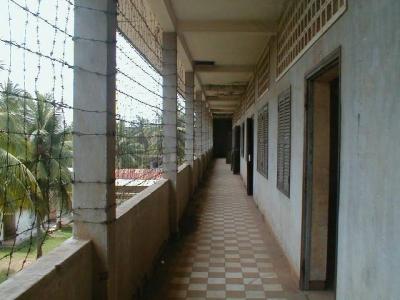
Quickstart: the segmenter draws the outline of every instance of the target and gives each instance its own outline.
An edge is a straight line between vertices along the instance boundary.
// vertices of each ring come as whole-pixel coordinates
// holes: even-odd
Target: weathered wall
[[[80,241],[73,239],[69,239],[60,246],[40,259],[35,263],[27,267],[22,271],[16,274],[0,285],[0,299],[5,300],[17,299],[30,300],[45,299],[52,300],[61,300],[92,299],[92,246],[90,242],[86,241]]]
[[[193,162],[193,169],[191,170],[192,178],[192,185],[193,187],[192,192],[196,191],[197,187],[198,187],[199,177],[199,159],[197,158],[195,158]]]
[[[347,11],[279,81],[271,85],[270,89],[238,123],[254,113],[268,102],[270,114],[269,133],[269,179],[265,178],[255,171],[255,200],[271,225],[297,276],[300,271],[301,226],[303,167],[305,74],[338,47],[342,48],[341,89],[341,125],[339,222],[337,299],[397,299],[400,289],[397,278],[400,263],[400,241],[398,230],[400,223],[400,211],[398,197],[400,190],[400,161],[398,151],[400,147],[400,121],[400,104],[398,88],[400,84],[400,2],[396,0],[349,0]],[[292,86],[292,138],[291,161],[291,193],[290,200],[276,189],[277,100],[278,94]],[[273,51],[271,65],[275,66],[275,51]],[[240,172],[245,176],[245,169],[243,165]]]
[[[155,260],[158,256],[163,245],[168,240],[169,234],[169,223],[168,219],[169,207],[169,181],[164,179],[148,188],[139,194],[121,204],[117,209],[116,236],[117,245],[116,250],[117,293],[117,299],[131,299],[147,278],[152,270],[154,265]]]
[[[132,198],[124,202],[116,208],[116,242],[115,247],[117,283],[117,299],[131,299],[136,294],[153,270],[154,264],[169,236],[169,197],[170,181],[163,179]],[[90,241],[81,241],[70,239],[57,248],[0,285],[0,300],[18,299],[37,300],[35,299],[79,300],[92,299],[93,266],[92,247]],[[191,184],[195,183],[196,187],[201,179],[200,172],[204,174],[211,157],[211,151],[194,161],[194,171],[187,163],[179,167],[177,181],[177,197],[180,209],[178,216],[182,217],[191,193]]]
[[[185,163],[178,168],[177,183],[177,195],[179,211],[179,219],[181,219],[184,212],[186,208],[188,202],[191,196],[190,194],[192,189],[192,176],[191,178],[192,171],[190,166],[186,163]]]
[[[168,200],[169,192],[169,183],[166,179],[159,182],[153,185],[131,199],[126,201],[117,208],[117,221],[116,225],[117,239],[117,248],[116,252],[117,260],[117,284],[118,295],[117,299],[131,299],[149,276],[153,270],[154,264],[160,253],[164,244],[169,238],[168,212],[169,212]],[[201,180],[198,175],[192,176],[195,173],[187,163],[178,168],[177,183],[177,196],[179,211],[179,218],[181,218],[190,198],[190,188],[192,181]],[[203,160],[197,159],[194,162],[195,166],[206,166],[205,160],[205,156],[202,156]]]

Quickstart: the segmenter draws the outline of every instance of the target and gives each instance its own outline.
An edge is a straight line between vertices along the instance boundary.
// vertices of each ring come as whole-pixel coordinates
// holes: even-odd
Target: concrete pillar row
[[[194,72],[186,72],[185,75],[185,123],[186,127],[185,138],[185,158],[188,164],[193,167],[193,162],[195,150],[194,147]]]
[[[169,212],[170,222],[169,222],[171,234],[177,234],[179,230],[178,226],[179,222],[179,209],[176,195],[177,175],[178,166],[177,163],[177,36],[176,32],[163,32],[163,50],[162,52],[163,62],[162,70],[163,86],[163,161],[164,177],[170,181],[170,193]]]
[[[79,39],[75,40],[74,49],[74,59],[73,104],[74,131],[86,133],[82,135],[74,135],[73,140],[74,156],[73,160],[74,176],[73,192],[74,196],[73,206],[74,238],[92,241],[94,248],[94,256],[93,299],[116,299],[116,268],[115,257],[116,243],[115,224],[116,216],[115,175],[115,131],[116,47],[115,43],[117,26],[116,0],[75,0],[76,7],[86,7],[90,9],[75,9],[74,36],[89,36],[91,40]],[[108,11],[109,13],[96,13],[96,11]]]

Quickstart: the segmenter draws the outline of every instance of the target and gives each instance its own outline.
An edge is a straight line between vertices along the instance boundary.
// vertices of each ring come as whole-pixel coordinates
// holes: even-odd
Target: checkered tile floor
[[[205,185],[198,194],[196,213],[197,225],[196,230],[183,240],[183,245],[177,253],[173,263],[168,272],[167,279],[163,288],[162,299],[265,299],[274,300],[295,299],[287,296],[296,290],[287,275],[282,277],[277,271],[281,271],[281,267],[276,268],[275,260],[279,266],[282,260],[282,255],[277,248],[271,234],[265,233],[265,225],[253,202],[252,198],[247,196],[242,182],[239,176],[233,175],[223,160],[217,160]]]

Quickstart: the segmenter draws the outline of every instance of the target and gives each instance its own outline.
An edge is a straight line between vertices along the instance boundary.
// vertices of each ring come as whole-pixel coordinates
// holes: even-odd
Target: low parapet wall
[[[170,186],[167,179],[163,179],[132,198],[126,201],[117,208],[116,237],[116,261],[117,283],[117,299],[132,299],[132,295],[136,295],[137,291],[147,278],[152,270],[155,260],[158,256],[160,250],[169,237],[169,190]]]
[[[116,236],[115,241],[116,299],[120,300],[133,298],[154,269],[154,265],[170,235],[169,224],[169,205],[170,185],[167,179],[163,179],[116,207],[116,213],[115,232]],[[33,299],[49,299],[66,300],[93,299],[93,263],[94,251],[90,241],[81,241],[70,238],[57,248],[0,285],[0,299]],[[205,174],[206,169],[211,159],[211,151],[194,160],[193,169],[189,164],[185,164],[179,167],[177,181],[177,198],[179,210],[179,217],[181,219],[189,200]]]
[[[70,299],[92,299],[92,285],[93,271],[92,260],[93,249],[90,241],[80,241],[71,238],[53,251],[41,258],[36,262],[2,283],[0,287],[0,299],[4,300],[9,299],[22,299],[26,300],[49,299],[65,300]]]

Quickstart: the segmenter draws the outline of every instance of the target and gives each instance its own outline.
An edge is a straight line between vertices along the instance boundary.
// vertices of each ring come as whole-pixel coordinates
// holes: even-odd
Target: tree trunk
[[[36,236],[37,252],[36,257],[37,259],[41,257],[42,255],[42,246],[43,242],[42,239],[42,235],[41,220],[39,216],[37,216],[36,221],[36,229],[37,231]]]

